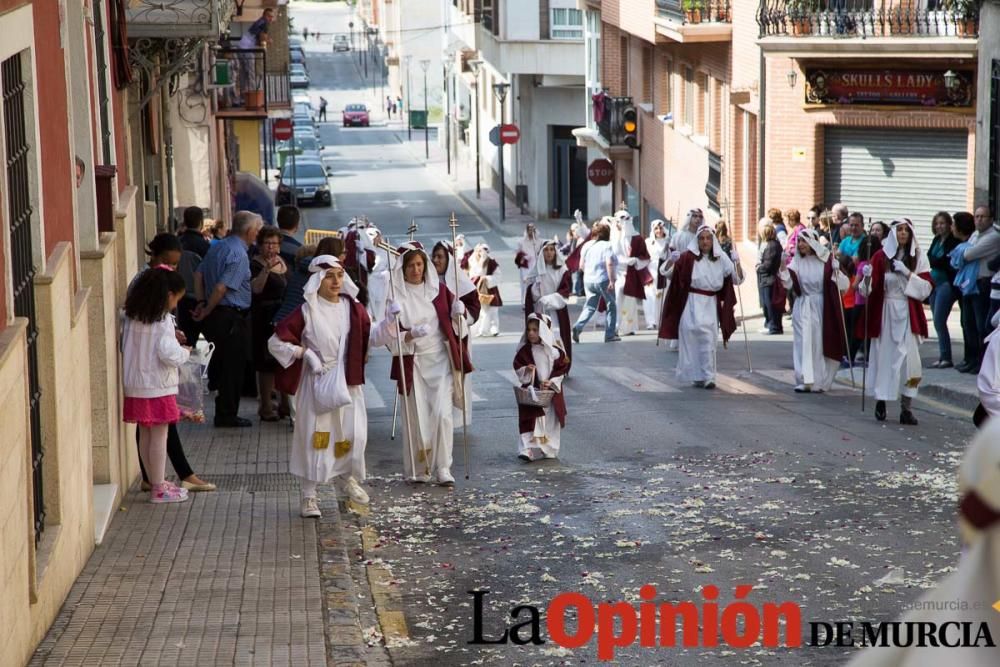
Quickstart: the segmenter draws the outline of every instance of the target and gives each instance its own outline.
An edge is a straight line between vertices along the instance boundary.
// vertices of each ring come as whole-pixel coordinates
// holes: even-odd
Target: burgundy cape
[[[452,325],[451,310],[454,297],[446,285],[441,284],[437,295],[432,303],[437,314],[439,323],[439,329],[447,342],[452,370],[460,365],[466,374],[474,371],[467,345],[459,341]],[[394,355],[392,361],[390,378],[397,382],[397,390],[399,394],[403,394],[403,379],[399,372],[399,357]],[[412,389],[413,366],[414,362],[413,355],[403,355],[406,374],[406,383],[407,395]],[[409,329],[401,328],[401,332],[404,333]]]
[[[517,268],[522,269],[527,269],[529,264],[528,255],[523,250],[519,250],[516,255],[514,261]]]
[[[347,355],[345,363],[345,379],[349,386],[363,385],[365,381],[364,369],[368,354],[368,349],[371,326],[370,319],[364,306],[349,296],[341,295],[349,304],[349,315],[350,329],[347,339]],[[303,303],[276,325],[274,332],[281,341],[301,346],[305,322],[302,312]],[[276,374],[275,385],[279,391],[291,395],[296,393],[301,379],[303,364],[302,359],[297,359],[289,368],[279,368]]]
[[[868,326],[867,337],[872,339],[880,337],[882,325],[882,318],[885,295],[885,273],[889,267],[888,259],[883,251],[879,250],[872,258],[871,292],[868,298]],[[924,338],[928,338],[928,326],[922,303],[918,300],[908,297],[909,316],[911,332]],[[855,330],[856,337],[865,338],[865,318],[858,318]],[[929,273],[925,272],[917,275],[932,285],[933,281]]]
[[[572,334],[568,306],[554,312],[559,325],[559,333],[566,355],[570,361],[572,357]],[[567,270],[562,277],[557,292],[565,299],[569,299],[571,292],[571,273]],[[536,312],[533,292],[529,287],[526,291],[524,308],[525,320],[531,314]]]
[[[684,251],[674,266],[672,278],[667,294],[658,334],[660,339],[675,340],[679,339],[679,323],[686,306],[691,287],[691,279],[694,266],[698,258],[690,251]],[[725,278],[722,289],[716,293],[719,324],[725,345],[737,328],[735,316],[736,296],[731,276]]]
[[[843,316],[841,296],[838,287],[833,281],[833,260],[831,255],[824,266],[823,311],[822,334],[823,340],[823,355],[828,359],[839,361],[848,354],[848,347],[845,338],[845,328]],[[790,271],[793,284],[793,293],[798,297],[802,295],[798,277],[794,271]]]
[[[565,266],[570,273],[575,273],[581,270],[581,252],[583,247],[592,237],[589,231],[586,238],[580,238],[576,246],[566,259],[565,262]]]
[[[464,253],[459,265],[461,269],[468,271],[469,269],[469,262],[470,258],[474,251],[475,250],[469,250]]]
[[[645,298],[644,288],[653,282],[653,278],[648,268],[638,269],[633,266],[629,266],[626,271],[623,295],[641,300]],[[641,261],[650,261],[650,256],[644,238],[635,234],[631,239],[631,245],[629,257],[635,258]]]
[[[518,419],[519,433],[529,433],[533,431],[535,420],[545,416],[545,409],[539,407],[518,405]],[[515,371],[528,365],[535,364],[530,344],[525,343],[518,351],[514,359],[513,366]],[[554,410],[561,427],[565,427],[565,420],[567,413],[565,402],[562,392],[557,392],[553,397],[551,406]],[[564,352],[560,350],[559,358],[554,362],[552,371],[549,379],[565,375],[569,369],[569,361]],[[540,380],[535,376],[534,386],[540,389]]]
[[[489,288],[489,292],[494,298],[490,305],[494,307],[499,307],[503,305],[498,285],[493,287]],[[498,267],[498,264],[493,258],[489,258],[486,265],[486,276],[493,276]],[[480,281],[482,277],[478,277],[472,278],[472,282],[478,287]]]
[[[357,247],[358,233],[356,229],[348,232],[345,237],[344,241],[346,257],[344,263],[344,270],[358,269],[358,277],[362,287],[367,287],[368,278],[368,274],[373,270],[376,259],[374,250],[366,250],[366,267],[359,267],[357,256]]]

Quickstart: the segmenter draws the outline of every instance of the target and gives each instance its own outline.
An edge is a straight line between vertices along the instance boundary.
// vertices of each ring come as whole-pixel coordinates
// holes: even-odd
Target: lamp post
[[[447,174],[451,175],[451,117],[450,110],[451,106],[450,93],[450,76],[453,66],[454,54],[446,53],[443,65],[444,85],[444,118],[446,133],[446,154]]]
[[[424,107],[425,117],[424,121],[425,139],[425,159],[429,160],[429,113],[427,91],[427,74],[430,64],[430,59],[422,59],[420,63],[424,73],[423,81],[424,87]]]
[[[504,165],[504,144],[500,135],[501,129],[504,124],[505,108],[505,102],[510,84],[508,83],[495,83],[493,86],[494,93],[500,104],[500,122],[497,131],[500,142],[498,149],[498,159],[500,183],[499,210],[499,219],[501,223],[505,220],[505,188]]]
[[[406,97],[405,101],[406,105],[407,121],[408,140],[412,140],[412,132],[410,116],[411,102],[410,66],[412,55],[405,55],[404,58],[406,70]]]
[[[480,165],[480,137],[480,109],[481,105],[480,100],[480,89],[479,74],[483,61],[477,59],[467,61],[475,77],[474,84],[476,92],[475,132],[476,154],[476,193],[477,199],[480,198],[481,190]]]

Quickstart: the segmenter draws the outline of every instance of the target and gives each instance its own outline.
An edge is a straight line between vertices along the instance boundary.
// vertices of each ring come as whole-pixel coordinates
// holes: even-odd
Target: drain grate
[[[289,473],[232,474],[213,474],[205,472],[204,476],[210,481],[216,484],[219,492],[234,491],[245,491],[251,493],[257,493],[285,491],[297,491],[299,487],[298,479],[293,475]]]

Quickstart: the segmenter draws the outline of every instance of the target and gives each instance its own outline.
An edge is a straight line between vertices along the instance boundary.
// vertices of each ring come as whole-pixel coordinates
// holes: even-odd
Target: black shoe
[[[973,366],[968,361],[964,361],[954,366],[954,369],[961,373],[967,373]]]
[[[708,390],[711,390],[716,388],[716,383],[713,381],[709,381],[705,383],[704,388]]]
[[[959,371],[962,373],[978,375],[980,371],[980,367],[977,365],[973,366],[969,366]]]
[[[572,331],[572,339],[574,343],[579,344],[580,342],[580,332],[577,328],[573,328]]]
[[[885,421],[886,417],[886,406],[885,401],[876,401],[875,410],[875,416],[878,421]]]
[[[900,424],[907,425],[911,425],[915,426],[918,425],[918,421],[911,411],[907,410],[901,411],[899,420]]]
[[[252,422],[247,419],[239,417],[235,417],[230,419],[222,419],[216,418],[214,421],[214,426],[218,428],[243,428],[252,426]]]

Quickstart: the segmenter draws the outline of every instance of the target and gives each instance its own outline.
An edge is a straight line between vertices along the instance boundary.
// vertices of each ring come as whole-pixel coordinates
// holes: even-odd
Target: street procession
[[[7,665],[571,666],[994,667],[1000,664],[1000,48],[1000,0],[846,3],[823,0],[519,0],[0,0],[0,404],[7,434],[0,456],[0,628]]]

